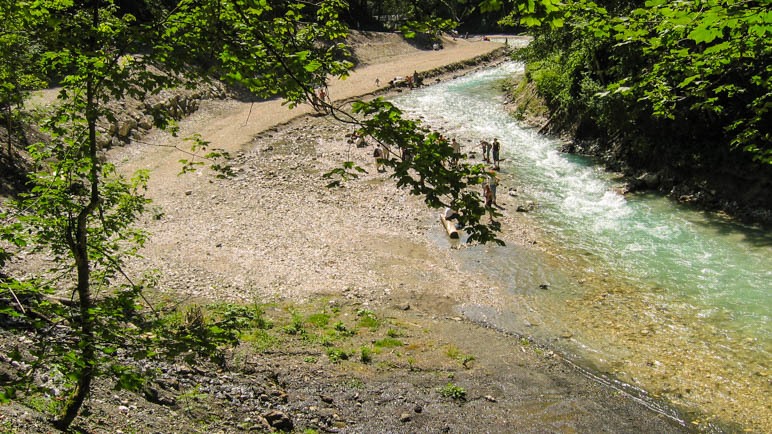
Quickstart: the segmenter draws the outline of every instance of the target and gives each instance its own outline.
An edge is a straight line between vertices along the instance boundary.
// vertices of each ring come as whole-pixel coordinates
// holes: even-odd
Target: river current
[[[509,63],[399,96],[392,101],[406,113],[436,127],[470,147],[483,139],[499,138],[502,145],[502,195],[510,188],[517,188],[520,200],[531,200],[538,206],[528,216],[539,232],[546,253],[521,248],[480,246],[458,250],[458,260],[470,270],[483,271],[514,301],[506,312],[469,309],[465,314],[558,348],[569,358],[599,374],[639,388],[682,409],[700,427],[719,425],[772,433],[771,383],[770,374],[772,287],[772,234],[760,229],[740,225],[655,195],[624,196],[616,192],[617,177],[585,158],[559,153],[560,143],[520,124],[505,110],[499,82],[523,70],[522,64]]]

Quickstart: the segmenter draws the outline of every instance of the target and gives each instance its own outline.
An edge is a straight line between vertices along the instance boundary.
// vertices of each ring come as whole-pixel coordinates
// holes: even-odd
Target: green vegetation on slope
[[[772,68],[772,13],[767,2],[720,0],[621,2],[580,0],[557,3],[545,0],[520,9],[508,18],[531,26],[535,39],[531,45],[519,53],[519,58],[527,62],[526,79],[534,84],[550,108],[552,128],[570,132],[580,145],[592,143],[596,151],[632,169],[662,171],[670,178],[704,178],[708,187],[757,207],[769,208],[772,200],[767,193],[772,177],[772,124],[769,120],[772,103],[770,72]]]

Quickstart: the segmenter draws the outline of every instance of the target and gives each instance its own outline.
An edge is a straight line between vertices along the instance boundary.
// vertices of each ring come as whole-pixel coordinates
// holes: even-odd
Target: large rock
[[[290,418],[284,413],[278,410],[271,410],[263,416],[267,421],[273,428],[288,432],[292,431],[294,429],[294,425]]]
[[[535,202],[531,201],[526,201],[525,203],[518,205],[516,211],[519,212],[529,212],[535,210],[536,206]]]
[[[121,121],[119,121],[118,125],[117,136],[123,139],[128,138],[131,133],[137,126],[137,122],[133,119],[129,118]]]
[[[636,178],[645,188],[650,189],[656,189],[659,187],[661,179],[659,173],[653,173],[647,172]]]
[[[139,120],[138,125],[141,128],[145,130],[150,130],[153,126],[153,119],[150,115],[145,115]]]

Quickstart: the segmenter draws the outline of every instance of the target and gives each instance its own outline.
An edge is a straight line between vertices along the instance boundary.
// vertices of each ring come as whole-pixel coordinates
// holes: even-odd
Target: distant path
[[[279,100],[251,103],[230,100],[226,101],[203,101],[200,110],[181,122],[179,136],[175,138],[163,132],[151,133],[141,141],[158,145],[175,145],[186,149],[190,146],[181,139],[196,133],[211,144],[211,148],[219,148],[234,153],[244,149],[255,135],[300,116],[312,113],[312,108],[305,104],[290,110]],[[460,62],[490,53],[504,46],[501,42],[484,41],[477,39],[444,40],[444,49],[436,51],[415,51],[390,58],[386,61],[363,66],[356,69],[344,80],[333,80],[329,85],[329,97],[336,102],[370,94],[388,86],[388,81],[397,76],[406,76],[416,70],[420,73]],[[179,160],[187,157],[172,148],[133,144],[111,153],[111,159],[118,161],[123,173],[130,173],[138,169],[147,169],[151,171],[150,197],[163,192],[154,190],[160,185],[162,190],[174,187],[180,167]],[[376,79],[380,79],[380,87],[376,87]]]

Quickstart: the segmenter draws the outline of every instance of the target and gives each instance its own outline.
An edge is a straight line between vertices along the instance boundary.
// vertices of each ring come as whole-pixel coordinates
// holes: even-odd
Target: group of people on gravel
[[[497,188],[499,183],[497,172],[500,168],[501,145],[497,137],[490,142],[483,140],[479,143],[482,148],[482,160],[493,166],[486,172],[485,179],[482,185],[482,194],[484,201],[484,206],[491,214],[492,220],[492,212],[494,207],[499,207],[497,200]],[[450,166],[456,166],[461,155],[461,145],[455,137],[449,140],[440,134],[436,142],[451,146],[452,153],[448,160]],[[373,150],[373,156],[375,160],[376,170],[380,173],[386,170],[385,166],[385,162],[391,152],[385,144],[377,144]],[[349,143],[356,144],[357,147],[366,147],[367,143],[364,138],[355,131],[349,137]],[[458,218],[458,212],[451,208],[447,208],[444,213],[446,220],[450,220]],[[402,154],[401,159],[409,159],[410,155]]]
[[[500,143],[497,138],[494,138],[492,143],[484,140],[482,140],[480,144],[482,149],[483,160],[487,163],[493,163],[495,171],[500,169],[499,164],[501,160],[500,157]]]
[[[492,169],[488,172],[486,181],[483,185],[483,194],[486,200],[486,207],[493,206],[497,206],[496,199],[496,190],[498,183],[496,171],[500,170],[500,143],[497,137],[490,142],[483,140],[481,141],[482,153],[482,158],[486,163],[493,164]],[[454,166],[458,163],[458,159],[461,154],[461,148],[460,144],[455,137],[449,141],[441,134],[438,139],[438,143],[450,144],[453,153],[450,159],[450,163]],[[373,154],[378,172],[385,170],[383,160],[388,157],[389,151],[385,145],[379,144],[374,149]],[[349,143],[354,143],[358,147],[365,147],[367,144],[364,138],[355,131],[349,137]],[[406,155],[402,155],[403,159],[410,157]]]
[[[420,74],[416,71],[412,72],[414,73],[404,76],[398,76],[388,82],[389,86],[400,87],[405,86],[411,89],[421,87],[423,84],[423,79]],[[380,87],[380,78],[376,78],[376,87]]]

